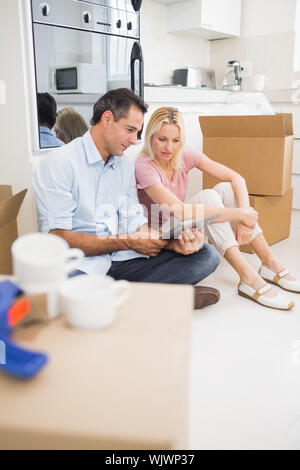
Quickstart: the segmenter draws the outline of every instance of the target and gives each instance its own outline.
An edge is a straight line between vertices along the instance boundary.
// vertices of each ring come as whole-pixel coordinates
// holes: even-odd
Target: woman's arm
[[[228,167],[224,165],[214,161],[205,155],[203,153],[200,164],[197,168],[201,170],[204,173],[206,173],[224,182],[230,182],[232,186],[238,206],[238,207],[243,208],[250,208],[249,201],[248,192],[245,180],[242,176],[233,170]]]
[[[243,208],[250,208],[247,186],[244,178],[236,172],[222,164],[219,163],[212,160],[203,154],[198,169],[222,181],[230,182],[232,186],[238,207]],[[252,228],[241,220],[238,220],[235,230],[236,239],[240,245],[247,244],[251,240]]]
[[[222,208],[215,206],[205,206],[198,204],[187,204],[182,202],[178,197],[161,184],[156,184],[144,189],[146,193],[155,204],[161,205],[170,211],[170,215],[173,215],[182,220],[201,217],[203,215],[208,216],[219,212],[220,216],[214,222],[239,221],[252,228],[254,227],[257,221],[257,213],[248,207],[242,208]]]

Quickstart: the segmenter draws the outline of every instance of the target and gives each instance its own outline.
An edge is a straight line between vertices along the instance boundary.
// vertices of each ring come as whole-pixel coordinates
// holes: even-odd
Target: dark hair
[[[97,124],[100,120],[102,115],[105,111],[110,110],[114,116],[114,120],[117,121],[121,118],[127,116],[129,109],[132,105],[140,109],[143,113],[147,112],[147,106],[144,101],[130,90],[126,88],[121,88],[117,89],[111,90],[105,94],[98,99],[93,108],[93,115],[90,124],[93,125]]]
[[[38,115],[39,125],[47,124],[51,130],[55,124],[56,118],[57,106],[54,98],[50,94],[46,92],[46,93],[37,93],[37,99]]]

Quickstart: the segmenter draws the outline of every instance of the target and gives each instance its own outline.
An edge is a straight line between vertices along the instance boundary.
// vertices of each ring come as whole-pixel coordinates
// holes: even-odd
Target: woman
[[[145,146],[136,161],[136,176],[139,198],[140,202],[146,206],[150,215],[152,204],[163,204],[177,217],[183,219],[195,217],[204,206],[204,215],[220,214],[216,221],[207,226],[207,234],[214,246],[224,257],[236,271],[240,278],[238,289],[239,294],[268,307],[287,310],[292,309],[295,303],[285,295],[276,292],[266,281],[276,284],[285,290],[300,293],[300,283],[292,276],[288,272],[272,253],[257,223],[258,215],[249,205],[248,191],[244,179],[237,173],[229,168],[210,159],[206,155],[184,147],[184,130],[183,119],[177,108],[163,107],[156,110],[150,118],[145,135]],[[222,181],[212,189],[202,190],[187,204],[185,203],[188,173],[192,168],[196,168]],[[246,262],[239,249],[239,245],[250,243],[263,264],[258,273]]]
[[[61,140],[66,144],[72,141],[72,140],[85,134],[85,132],[89,129],[86,122],[80,113],[71,107],[65,107],[58,112],[54,129],[57,137]]]

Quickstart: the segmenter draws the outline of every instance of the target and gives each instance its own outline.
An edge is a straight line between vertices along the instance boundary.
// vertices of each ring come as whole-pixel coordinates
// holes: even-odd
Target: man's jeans
[[[123,279],[134,282],[164,283],[175,284],[185,284],[194,285],[215,271],[219,264],[220,260],[219,255],[211,245],[205,243],[199,252],[189,255],[182,255],[173,251],[163,250],[155,258],[137,258],[125,261],[121,261],[113,262],[107,274],[117,280]],[[79,271],[71,273],[71,276],[82,273]]]

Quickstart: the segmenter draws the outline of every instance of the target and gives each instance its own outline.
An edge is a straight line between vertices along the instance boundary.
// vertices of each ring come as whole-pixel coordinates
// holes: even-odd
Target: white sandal
[[[294,307],[295,303],[284,295],[279,292],[276,297],[269,297],[262,295],[266,292],[272,288],[269,284],[267,284],[256,291],[254,289],[242,282],[240,282],[238,288],[238,294],[249,299],[254,301],[264,306],[276,309],[285,310],[289,310]]]
[[[296,293],[300,293],[300,282],[296,280],[289,280],[283,277],[289,273],[287,269],[285,269],[279,273],[278,274],[274,272],[262,265],[259,271],[260,276],[266,281],[279,286],[280,287],[285,290]]]

